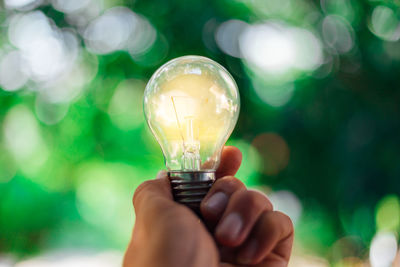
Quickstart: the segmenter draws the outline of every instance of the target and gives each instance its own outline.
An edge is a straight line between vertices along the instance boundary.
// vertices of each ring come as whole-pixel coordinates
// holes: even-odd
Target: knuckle
[[[224,177],[219,179],[215,182],[215,186],[225,188],[232,190],[236,190],[238,189],[245,188],[244,184],[238,179],[233,176],[226,176]]]
[[[273,210],[273,205],[265,194],[259,191],[255,190],[248,190],[248,197],[253,205],[261,206],[262,207],[268,210]]]
[[[262,219],[262,224],[267,226],[270,229],[275,229],[274,233],[278,236],[285,238],[294,234],[294,227],[292,221],[289,216],[279,211],[273,211],[271,212],[267,212],[263,214]]]
[[[280,217],[280,221],[281,220],[289,226],[290,226],[291,229],[295,228],[293,227],[293,223],[290,217],[286,214],[282,212],[278,211],[274,211],[275,214],[279,217]]]
[[[267,196],[267,195],[260,191],[252,189],[253,190],[248,190],[254,194],[254,197],[258,197],[257,198],[264,207],[268,210],[273,210],[274,208],[271,202]]]
[[[254,192],[250,191],[246,191],[242,196],[242,201],[248,205],[246,206],[252,207],[259,206],[259,196]]]
[[[136,189],[134,193],[132,201],[134,206],[136,206],[138,201],[141,197],[144,191],[146,191],[153,185],[152,180],[148,180],[139,185]]]

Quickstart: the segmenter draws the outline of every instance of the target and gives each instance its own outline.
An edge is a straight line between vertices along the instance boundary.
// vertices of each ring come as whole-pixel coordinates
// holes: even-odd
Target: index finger
[[[216,179],[221,178],[225,176],[234,176],[238,170],[241,164],[242,159],[242,155],[241,151],[237,148],[233,146],[225,146],[222,153],[221,160],[220,164],[216,172]]]

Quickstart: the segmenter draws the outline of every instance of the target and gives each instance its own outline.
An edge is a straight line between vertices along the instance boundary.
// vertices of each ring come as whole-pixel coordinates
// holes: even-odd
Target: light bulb
[[[153,134],[160,145],[164,155],[165,161],[175,200],[190,207],[197,212],[200,203],[215,180],[215,172],[219,165],[223,146],[232,132],[238,119],[240,107],[240,100],[237,86],[234,80],[227,70],[219,64],[205,57],[197,56],[184,56],[172,60],[166,63],[155,72],[147,84],[144,95],[144,111],[147,122]]]

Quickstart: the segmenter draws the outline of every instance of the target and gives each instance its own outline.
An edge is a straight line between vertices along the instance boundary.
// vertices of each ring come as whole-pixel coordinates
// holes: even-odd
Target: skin
[[[278,211],[273,211],[273,207],[267,197],[260,192],[247,189],[244,184],[234,177],[241,164],[242,156],[240,150],[234,147],[225,147],[222,154],[221,163],[217,171],[217,180],[201,204],[202,221],[188,208],[173,201],[169,182],[165,172],[160,172],[157,179],[146,181],[138,187],[134,195],[133,200],[136,216],[136,221],[131,240],[125,255],[123,267],[237,267],[241,266],[262,267],[282,267],[287,266],[291,252],[294,234],[292,222],[289,217]]]

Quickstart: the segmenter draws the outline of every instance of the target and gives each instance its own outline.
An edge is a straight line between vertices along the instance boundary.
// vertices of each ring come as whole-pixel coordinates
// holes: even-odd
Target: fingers
[[[293,226],[290,219],[282,213],[273,210],[272,205],[265,195],[257,191],[247,190],[243,183],[231,176],[227,176],[217,180],[201,204],[201,210],[203,217],[207,223],[211,222],[211,225],[215,226],[214,236],[216,240],[220,245],[221,258],[226,261],[235,264],[251,265],[256,267],[273,266],[271,267],[287,266],[293,240]]]
[[[240,166],[242,159],[242,154],[238,148],[231,146],[225,146],[222,153],[221,160],[220,164],[216,172],[216,175],[217,179],[226,176],[234,176],[238,170]]]
[[[238,191],[242,190],[246,190],[245,186],[241,181],[234,177],[230,176],[226,176],[217,180],[203,200],[200,207],[202,214],[206,221],[210,223],[216,223],[221,218],[224,211],[232,194]]]
[[[262,212],[272,210],[272,205],[265,195],[257,191],[247,190],[238,190],[231,195],[229,202],[215,230],[215,236],[218,242],[224,246],[233,247],[241,245],[247,238]]]
[[[237,260],[240,264],[248,265],[267,266],[281,266],[285,263],[287,264],[289,259],[293,240],[293,226],[289,217],[282,213],[277,211],[267,211],[262,213],[247,240],[241,247],[238,253]]]
[[[216,225],[215,232],[215,237],[219,243],[225,246],[234,247],[239,245],[244,241],[262,212],[266,210],[272,210],[272,205],[265,195],[257,191],[247,190],[244,184],[235,177],[228,176],[217,180],[202,202],[200,207],[203,217],[211,228]]]

